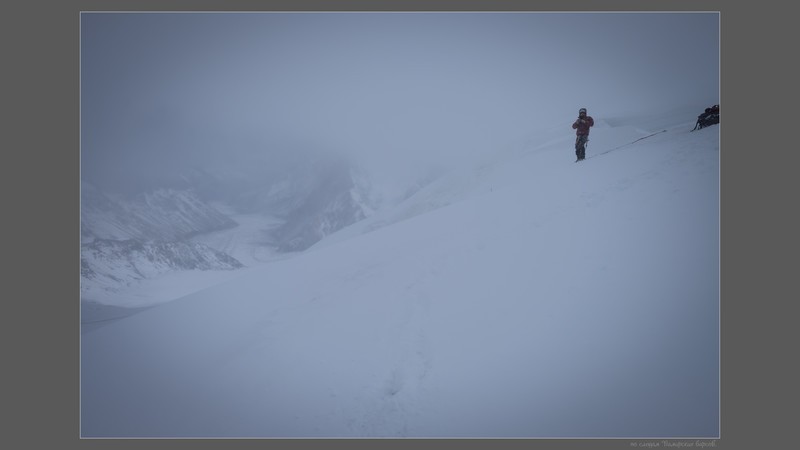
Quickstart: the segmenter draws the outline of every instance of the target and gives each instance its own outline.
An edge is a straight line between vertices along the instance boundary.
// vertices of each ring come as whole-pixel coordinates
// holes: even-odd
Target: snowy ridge
[[[237,223],[201,200],[190,190],[159,189],[129,198],[106,195],[87,182],[82,182],[81,227],[81,299],[114,304],[119,294],[145,280],[180,271],[193,271],[230,270],[242,267],[240,262],[228,255],[204,245],[187,242],[187,238],[198,234],[235,227]]]
[[[230,256],[199,243],[173,242],[154,242],[144,243],[134,240],[117,241],[113,240],[97,240],[82,246],[81,271],[82,283],[81,288],[82,296],[86,299],[104,299],[108,293],[114,293],[139,281],[179,270],[198,270],[202,271],[215,270],[231,270],[243,267],[242,263]]]
[[[605,123],[593,130],[586,161],[575,164],[571,139],[551,136],[488,158],[481,164],[441,176],[392,210],[381,211],[327,238],[305,252],[249,270],[228,281],[86,333],[82,338],[81,427],[83,437],[507,437],[714,438],[719,434],[719,144],[718,126],[691,133],[683,115],[655,121],[655,128]],[[595,158],[591,156],[655,131],[666,131]]]

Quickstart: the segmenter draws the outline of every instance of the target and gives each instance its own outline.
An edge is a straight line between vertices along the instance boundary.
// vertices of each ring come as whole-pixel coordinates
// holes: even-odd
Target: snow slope
[[[583,163],[575,163],[570,129],[546,130],[427,185],[394,209],[381,211],[327,238],[303,253],[242,271],[238,277],[81,335],[81,434],[86,437],[717,437],[719,432],[719,126],[691,132],[695,115],[677,114],[637,121],[632,117],[597,122]]]

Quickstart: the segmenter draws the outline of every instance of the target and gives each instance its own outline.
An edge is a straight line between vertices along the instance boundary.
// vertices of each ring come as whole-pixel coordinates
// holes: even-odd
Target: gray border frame
[[[794,360],[792,311],[776,311],[780,299],[792,300],[792,288],[782,283],[792,279],[791,254],[784,250],[797,240],[790,233],[798,222],[778,215],[773,203],[790,213],[797,201],[776,196],[795,192],[788,170],[797,153],[772,140],[789,135],[782,127],[767,127],[766,119],[791,126],[790,118],[779,119],[792,110],[776,102],[795,90],[788,77],[795,73],[783,59],[796,51],[783,43],[795,42],[793,16],[775,5],[693,0],[661,2],[618,0],[601,2],[589,0],[549,1],[432,0],[262,1],[251,0],[205,1],[158,0],[122,1],[13,1],[4,15],[5,94],[6,170],[14,175],[4,180],[7,214],[3,229],[11,239],[13,272],[5,272],[12,289],[5,297],[13,327],[4,329],[4,388],[11,396],[4,399],[7,448],[129,448],[135,446],[213,448],[332,445],[346,448],[434,445],[486,448],[484,440],[272,440],[88,440],[79,438],[79,258],[79,74],[78,65],[79,15],[80,11],[284,10],[447,11],[719,11],[721,15],[721,103],[725,103],[726,118],[721,125],[721,333],[721,440],[703,441],[718,448],[772,448],[786,442],[780,432],[794,426],[787,412],[788,377],[794,373],[781,359]],[[640,442],[628,440],[508,440],[490,444],[523,448],[630,448]],[[661,441],[643,440],[654,445]]]

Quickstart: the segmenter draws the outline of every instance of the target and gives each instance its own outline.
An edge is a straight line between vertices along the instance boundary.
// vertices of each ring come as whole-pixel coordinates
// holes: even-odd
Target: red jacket
[[[583,122],[581,122],[581,118],[577,119],[572,125],[572,128],[577,130],[576,135],[580,136],[582,135],[589,136],[589,128],[594,125],[593,117],[587,115],[583,117]]]

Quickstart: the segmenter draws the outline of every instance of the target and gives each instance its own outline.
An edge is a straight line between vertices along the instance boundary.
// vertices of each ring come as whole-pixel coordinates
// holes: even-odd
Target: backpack
[[[712,107],[706,108],[704,112],[698,116],[697,121],[695,127],[692,131],[704,128],[711,125],[718,124],[719,122],[719,105],[713,105]]]

